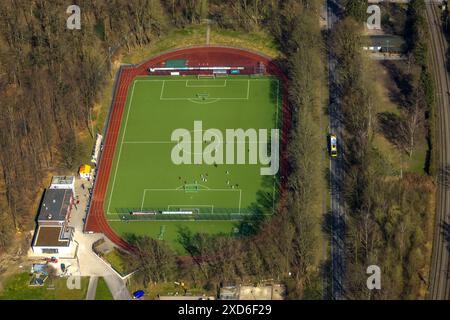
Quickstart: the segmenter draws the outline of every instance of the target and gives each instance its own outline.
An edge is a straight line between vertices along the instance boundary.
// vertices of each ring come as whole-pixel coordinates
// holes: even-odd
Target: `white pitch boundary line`
[[[250,80],[248,80],[247,85],[247,99],[245,100],[249,100],[250,86]]]
[[[144,206],[146,191],[148,190],[144,189],[141,203],[141,211],[143,211],[143,206]]]
[[[119,150],[118,161],[117,161],[114,175],[112,187],[107,210],[107,214],[109,214],[111,202],[114,192],[115,183],[118,169],[120,161],[122,150],[124,138],[126,134],[126,131],[128,123],[129,115],[132,105],[132,103],[134,95],[134,91],[136,83],[136,80],[133,84],[130,101],[128,108],[125,125],[124,129]]]
[[[239,208],[238,209],[240,215],[241,213],[241,205],[242,191],[243,190],[239,189],[240,192],[239,197]]]
[[[188,88],[218,88],[227,87],[227,81],[225,78],[223,85],[189,85],[188,82],[196,79],[187,79],[186,82],[185,86]],[[205,81],[203,80],[196,80],[199,81]]]
[[[163,82],[160,95],[160,100],[164,99],[163,98],[163,94],[165,85],[165,80],[163,80]]]
[[[209,214],[214,214],[214,205],[198,205],[194,204],[192,205],[168,205],[168,211],[172,211],[170,209],[170,207],[174,207],[180,209],[198,209],[198,207],[206,207],[211,208],[211,213]],[[186,208],[183,208],[184,207]]]

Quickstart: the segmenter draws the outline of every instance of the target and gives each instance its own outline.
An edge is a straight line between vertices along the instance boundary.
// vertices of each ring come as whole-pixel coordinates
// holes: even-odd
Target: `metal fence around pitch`
[[[258,217],[262,218],[264,216],[270,216],[270,214],[263,214],[241,213],[203,213],[181,214],[164,214],[160,213],[148,214],[133,214],[129,213],[123,214],[118,215],[120,220],[125,221],[156,221],[179,220],[189,221],[204,220],[219,220],[240,221],[248,219],[254,219]]]

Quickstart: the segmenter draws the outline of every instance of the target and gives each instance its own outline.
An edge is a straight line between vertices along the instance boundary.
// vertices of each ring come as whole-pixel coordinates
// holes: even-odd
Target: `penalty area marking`
[[[249,100],[250,92],[250,79],[237,79],[233,81],[246,81],[247,85],[246,96],[244,97],[215,97],[207,98],[203,100],[198,98],[186,97],[164,97],[165,83],[168,82],[177,82],[184,81],[186,87],[191,88],[195,88],[197,87],[202,88],[206,88],[211,87],[209,88],[220,87],[227,87],[226,83],[227,83],[225,79],[225,85],[219,86],[215,85],[200,85],[196,86],[192,85],[188,86],[187,81],[205,81],[203,80],[146,80],[149,81],[163,81],[160,94],[160,101],[187,101],[200,104],[207,104],[217,102],[222,100],[227,101],[231,101],[235,100],[239,101],[245,101]],[[137,80],[134,82],[143,81],[147,81],[145,80]]]
[[[174,101],[178,100],[182,101],[183,100],[187,100],[191,102],[196,99],[190,98],[163,98],[165,86],[165,82],[184,82],[186,87],[224,87],[228,86],[228,82],[247,81],[247,93],[245,98],[220,98],[222,97],[214,98],[208,98],[210,99],[227,100],[249,100],[250,90],[250,81],[277,81],[277,94],[279,91],[279,79],[273,78],[265,78],[263,79],[225,79],[225,85],[220,86],[216,85],[201,85],[197,86],[193,85],[188,85],[188,81],[209,81],[207,80],[192,79],[184,80],[166,80],[144,79],[138,79],[134,81],[134,84],[140,82],[163,82],[160,94],[160,100]],[[278,111],[278,99],[277,100],[277,113]]]
[[[203,85],[189,85],[189,81],[193,81],[194,80],[194,82],[197,81],[205,81],[205,80],[200,80],[190,79],[191,80],[186,80],[185,86],[188,88],[214,88],[218,87],[219,88],[223,87],[227,87],[227,80],[225,79],[223,84],[221,85],[207,85],[209,84]]]
[[[239,192],[238,210],[238,214],[241,214],[241,207],[242,193],[242,189],[213,189],[210,188],[206,189],[201,189],[197,191],[200,192],[204,191],[221,192]],[[141,211],[143,211],[144,205],[146,199],[146,195],[147,191],[163,191],[161,192],[168,191],[183,191],[182,186],[181,189],[180,188],[172,189],[144,189],[142,197],[141,206]],[[183,205],[184,207],[189,206],[195,207],[208,206],[214,206],[212,205]]]

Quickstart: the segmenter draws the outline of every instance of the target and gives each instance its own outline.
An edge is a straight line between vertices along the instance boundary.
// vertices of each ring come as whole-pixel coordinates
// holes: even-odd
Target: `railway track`
[[[426,12],[430,33],[432,47],[432,62],[434,78],[436,87],[436,100],[438,108],[438,122],[439,134],[438,139],[440,147],[439,164],[439,176],[438,193],[434,232],[433,249],[430,276],[429,285],[429,299],[438,300],[446,300],[450,299],[449,280],[450,273],[449,246],[448,240],[446,239],[445,228],[449,224],[450,212],[450,176],[447,172],[450,168],[450,98],[449,94],[450,87],[450,83],[446,60],[446,55],[448,48],[446,40],[442,31],[441,20],[437,4],[426,3]]]

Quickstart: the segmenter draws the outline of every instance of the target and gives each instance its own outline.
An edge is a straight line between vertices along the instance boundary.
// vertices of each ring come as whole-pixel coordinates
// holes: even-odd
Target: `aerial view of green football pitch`
[[[270,136],[264,142],[259,134],[265,128],[270,134],[272,129],[280,129],[282,96],[280,82],[276,77],[262,76],[199,77],[195,76],[175,77],[148,76],[135,78],[129,88],[104,205],[107,219],[114,230],[126,238],[127,234],[147,235],[165,241],[179,252],[184,252],[177,238],[180,227],[185,227],[194,233],[198,232],[233,235],[239,232],[241,223],[256,215],[269,216],[273,214],[278,195],[278,175],[261,175],[261,168],[271,166],[254,160],[266,143],[266,152],[271,152]],[[228,150],[227,131],[236,129],[253,130],[259,135],[246,135],[244,146],[239,146],[239,141]],[[245,155],[244,161],[231,160],[240,152]],[[206,161],[204,154],[209,151],[215,160]],[[231,159],[226,153],[233,149]]]

